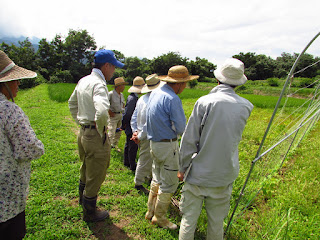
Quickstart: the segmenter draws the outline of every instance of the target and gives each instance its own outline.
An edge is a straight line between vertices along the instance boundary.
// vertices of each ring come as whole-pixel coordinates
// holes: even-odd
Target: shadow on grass
[[[112,219],[108,218],[110,219],[108,219],[104,221],[93,223],[87,223],[87,224],[89,228],[92,232],[95,237],[100,240],[107,240],[105,239],[112,240],[122,240],[133,239],[126,234],[125,231],[120,228],[113,223]]]

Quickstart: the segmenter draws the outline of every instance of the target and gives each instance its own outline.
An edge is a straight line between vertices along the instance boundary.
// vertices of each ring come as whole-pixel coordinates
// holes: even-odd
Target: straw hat
[[[146,85],[142,88],[141,93],[146,93],[150,92],[155,89],[164,85],[166,83],[162,81],[159,80],[161,79],[159,79],[157,74],[153,74],[146,77]]]
[[[114,80],[114,86],[117,87],[115,86],[125,85],[128,83],[126,82],[125,81],[123,77],[119,77],[115,79]]]
[[[244,74],[244,64],[243,62],[239,60],[234,58],[229,58],[231,59],[227,59],[221,67],[216,69],[214,72],[215,77],[219,80],[219,82],[234,86],[242,85],[247,81],[247,77]]]
[[[164,76],[159,76],[159,80],[160,78],[162,81],[174,83],[178,83],[191,81],[199,78],[199,76],[197,75],[189,75],[188,69],[185,66],[181,65],[177,65],[172,67],[171,67],[168,72],[168,75]]]
[[[128,90],[129,93],[141,93],[141,90],[145,84],[145,82],[143,78],[139,76],[138,76],[134,78],[133,82],[133,86],[131,86]]]
[[[34,72],[18,66],[2,51],[0,49],[0,83],[2,82],[6,82],[16,80],[28,78],[33,78],[37,76],[38,75]]]

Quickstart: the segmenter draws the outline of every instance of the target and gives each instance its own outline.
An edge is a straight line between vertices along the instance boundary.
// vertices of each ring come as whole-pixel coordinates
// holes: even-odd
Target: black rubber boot
[[[87,198],[84,194],[82,199],[83,213],[83,220],[87,222],[94,222],[101,221],[109,217],[109,213],[106,211],[98,210],[96,206],[97,196],[92,198]]]
[[[85,188],[85,183],[83,183],[80,179],[79,181],[79,205],[82,205],[83,192]]]

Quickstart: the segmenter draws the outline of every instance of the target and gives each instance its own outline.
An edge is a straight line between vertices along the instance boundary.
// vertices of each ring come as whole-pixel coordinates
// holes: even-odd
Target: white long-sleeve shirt
[[[244,128],[254,106],[247,100],[237,95],[229,85],[221,84],[214,88],[209,94],[202,97],[196,102],[185,131],[182,137],[180,151],[180,167],[179,171],[185,173],[192,160],[191,167],[185,181],[191,184],[208,187],[215,187],[226,186],[233,182],[237,177],[239,172],[238,145],[241,139]],[[196,152],[196,156],[192,159],[192,157]]]
[[[109,118],[108,111],[110,107],[110,101],[109,103],[107,84],[105,79],[102,73],[99,69],[94,68],[91,73],[91,74],[80,79],[74,91],[68,101],[71,114],[74,119],[78,124],[85,125],[96,125],[97,130],[102,137],[104,129],[107,129]]]
[[[151,91],[138,99],[134,112],[131,119],[131,127],[133,132],[138,132],[138,136],[139,140],[143,140],[147,139],[147,134],[146,115],[146,111],[147,105]]]

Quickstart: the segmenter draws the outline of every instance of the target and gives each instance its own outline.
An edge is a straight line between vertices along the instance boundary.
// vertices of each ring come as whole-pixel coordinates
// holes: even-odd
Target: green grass
[[[71,118],[68,108],[67,101],[75,85],[71,84],[59,84],[49,85],[43,84],[35,88],[19,92],[16,102],[27,114],[36,133],[45,146],[46,154],[39,159],[32,161],[32,170],[29,195],[26,210],[27,232],[26,239],[162,239],[178,239],[178,231],[173,231],[157,228],[144,219],[144,215],[147,209],[147,197],[139,194],[134,188],[134,175],[122,163],[122,155],[112,150],[111,164],[105,181],[100,190],[98,206],[107,209],[110,213],[110,219],[102,223],[88,224],[82,221],[82,210],[78,203],[78,181],[80,164],[77,153],[76,136],[78,128]],[[235,239],[316,239],[320,234],[319,190],[319,137],[320,128],[318,124],[315,129],[303,141],[300,148],[293,153],[285,164],[281,172],[268,187],[268,193],[272,196],[265,201],[264,195],[258,197],[253,208],[239,221],[236,232],[231,236]],[[233,197],[238,197],[235,193],[242,185],[260,142],[265,129],[273,110],[274,100],[266,96],[242,95],[251,101],[255,106],[244,132],[239,151],[241,166],[241,171],[239,177],[235,183]],[[209,92],[211,88],[210,84],[195,89],[186,89],[181,96],[187,118],[191,113],[193,106],[198,97]],[[204,212],[200,216],[196,239],[205,239],[206,218]],[[173,208],[169,211],[171,220],[179,224],[181,218]],[[124,148],[125,138],[123,133],[120,142],[120,148]],[[124,93],[127,96],[128,85]],[[292,105],[301,103],[293,101]],[[259,107],[263,103],[267,104]]]

